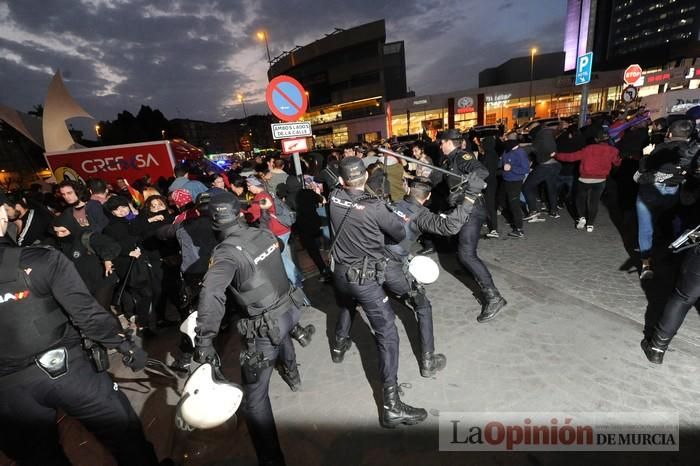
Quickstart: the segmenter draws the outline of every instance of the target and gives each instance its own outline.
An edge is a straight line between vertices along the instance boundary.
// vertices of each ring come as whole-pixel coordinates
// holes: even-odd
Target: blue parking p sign
[[[593,57],[593,52],[590,52],[578,57],[577,61],[575,85],[581,85],[589,83],[591,81],[591,77]]]

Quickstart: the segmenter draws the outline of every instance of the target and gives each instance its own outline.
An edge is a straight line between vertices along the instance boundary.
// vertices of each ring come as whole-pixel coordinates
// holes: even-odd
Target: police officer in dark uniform
[[[78,328],[87,338],[108,348],[115,348],[124,355],[124,362],[135,371],[144,368],[147,355],[123,334],[117,320],[91,296],[71,261],[58,251],[47,247],[18,248],[5,236],[8,220],[4,207],[0,207],[0,450],[22,465],[70,465],[59,444],[56,415],[58,408],[81,422],[108,448],[120,465],[154,465],[158,463],[153,447],[144,437],[140,421],[126,397],[105,370],[106,352],[91,362],[82,346]],[[102,372],[95,371],[98,363]]]
[[[303,291],[291,287],[282,262],[279,241],[270,231],[249,227],[240,215],[240,203],[234,195],[225,192],[212,196],[208,205],[213,227],[222,241],[213,251],[210,267],[205,276],[198,306],[196,345],[194,359],[199,363],[210,362],[218,365],[218,357],[213,345],[225,312],[226,290],[231,291],[236,306],[244,315],[238,322],[238,330],[245,339],[246,349],[241,355],[241,363],[245,393],[243,407],[249,430],[260,465],[284,465],[284,460],[277,434],[269,396],[269,381],[276,362],[281,366],[281,375],[292,388],[301,384],[293,345],[289,333],[299,320],[304,299]]]
[[[374,333],[379,355],[379,370],[383,385],[383,409],[381,419],[382,426],[391,428],[401,424],[417,424],[427,417],[426,410],[404,404],[400,399],[397,379],[398,367],[399,339],[395,323],[395,314],[382,287],[386,263],[384,248],[385,236],[398,243],[405,238],[403,223],[381,200],[366,194],[364,190],[367,179],[366,169],[361,159],[354,157],[345,157],[339,165],[339,178],[343,188],[330,193],[330,218],[336,240],[331,248],[334,282],[341,310],[335,331],[335,340],[332,345],[332,360],[337,363],[342,362],[345,353],[351,344],[349,335],[353,319],[356,314],[355,303],[362,305]]]
[[[434,353],[434,340],[432,310],[431,304],[425,293],[425,289],[408,271],[410,253],[422,232],[446,236],[456,235],[467,220],[472,204],[465,202],[448,215],[440,215],[432,213],[423,205],[430,197],[432,187],[429,178],[418,177],[411,180],[409,195],[394,205],[394,212],[403,220],[406,237],[399,243],[386,244],[387,262],[384,287],[408,303],[416,313],[419,328],[421,353],[420,372],[423,377],[431,377],[446,366],[446,355]]]
[[[487,267],[477,255],[477,248],[482,226],[486,220],[487,212],[481,191],[487,186],[484,181],[489,175],[488,169],[478,161],[473,153],[460,149],[462,135],[457,129],[449,129],[440,136],[441,150],[446,157],[442,167],[466,178],[464,182],[460,182],[458,178],[445,175],[448,184],[451,190],[450,201],[451,205],[460,205],[466,201],[474,205],[468,220],[461,229],[458,235],[458,257],[463,266],[472,274],[482,293],[482,310],[476,321],[481,323],[493,319],[497,314],[507,303],[500,294]]]

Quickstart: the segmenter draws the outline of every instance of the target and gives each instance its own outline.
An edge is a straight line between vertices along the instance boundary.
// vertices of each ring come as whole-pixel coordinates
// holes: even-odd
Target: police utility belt
[[[385,272],[388,260],[386,258],[376,259],[365,256],[363,259],[349,265],[334,263],[334,271],[343,274],[349,283],[363,285],[371,281],[375,281],[380,285],[384,283],[385,279]]]
[[[273,305],[260,314],[246,318],[241,318],[237,323],[237,327],[239,332],[248,342],[257,337],[268,337],[276,345],[280,344],[284,337],[281,333],[278,323],[279,317],[289,309],[292,304],[298,307],[304,305],[306,296],[301,288],[290,287],[290,291],[282,297]]]
[[[34,356],[32,364],[17,371],[0,377],[0,383],[11,384],[27,380],[35,373],[37,367],[47,376],[51,379],[58,379],[67,373],[69,369],[69,362],[85,355],[82,346],[66,347],[62,346],[45,351]]]

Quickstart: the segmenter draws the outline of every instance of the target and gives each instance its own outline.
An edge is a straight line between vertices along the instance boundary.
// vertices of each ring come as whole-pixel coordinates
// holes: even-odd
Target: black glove
[[[143,349],[139,347],[129,340],[126,340],[121,343],[117,349],[123,356],[122,360],[126,366],[132,369],[132,371],[137,372],[145,368],[148,355]]]
[[[201,364],[209,363],[216,367],[220,367],[220,359],[217,353],[212,344],[206,345],[200,345],[198,344],[195,348],[193,359],[197,362]]]
[[[482,192],[486,187],[486,183],[483,179],[478,176],[476,172],[470,172],[465,178],[464,180],[467,191],[474,194],[478,194]]]
[[[455,191],[451,191],[448,197],[448,203],[451,207],[455,207],[461,205],[464,201],[464,193],[462,189],[458,189]]]

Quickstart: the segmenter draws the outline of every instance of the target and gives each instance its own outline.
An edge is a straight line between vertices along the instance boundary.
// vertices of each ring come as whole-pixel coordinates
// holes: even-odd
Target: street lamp
[[[266,48],[266,49],[268,60],[269,65],[271,65],[271,58],[268,41],[268,36],[266,32],[264,31],[258,31],[256,35],[258,39],[264,41]]]
[[[165,130],[163,129],[162,128],[161,133],[162,139],[165,139]]]
[[[101,136],[101,132],[100,134],[101,128],[99,124],[96,124],[95,127],[95,132],[98,138],[102,137]]]
[[[530,52],[531,52],[530,74],[529,95],[529,109],[532,109],[532,87],[533,83],[534,63],[534,57],[537,51],[537,49],[533,47]],[[534,118],[536,112],[534,110],[533,113],[532,118]]]
[[[244,97],[242,94],[238,94],[237,96],[239,101],[242,105],[244,116],[247,120],[247,114],[244,101]]]

